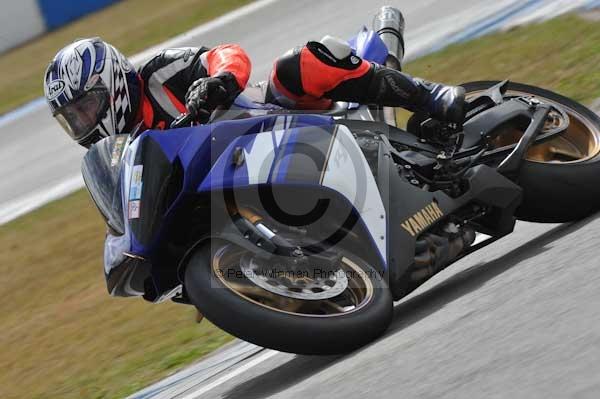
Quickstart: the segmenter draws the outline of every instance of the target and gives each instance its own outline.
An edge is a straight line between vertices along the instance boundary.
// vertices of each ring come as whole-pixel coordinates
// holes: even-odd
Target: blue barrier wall
[[[54,29],[75,20],[80,17],[103,8],[120,0],[37,0],[43,18],[46,24],[47,29]]]

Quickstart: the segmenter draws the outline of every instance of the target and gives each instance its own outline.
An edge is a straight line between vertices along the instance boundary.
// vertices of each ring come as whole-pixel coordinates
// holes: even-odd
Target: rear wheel
[[[296,275],[285,273],[263,273],[275,266],[266,263],[262,258],[243,248],[227,241],[214,241],[200,246],[189,259],[185,273],[185,289],[192,302],[210,321],[231,334],[258,345],[282,351],[304,354],[334,354],[348,352],[373,340],[386,330],[392,318],[392,299],[389,289],[380,274],[361,260],[346,253],[339,259],[339,271],[315,278],[314,273],[310,275]]]
[[[524,199],[516,214],[519,219],[536,222],[566,222],[584,217],[600,208],[600,118],[593,112],[576,101],[547,90],[528,85],[510,82],[505,97],[526,96],[533,96],[545,103],[558,106],[568,114],[569,126],[560,135],[545,142],[531,147],[518,177],[518,184],[524,189]],[[499,83],[490,81],[463,83],[467,93],[467,99],[480,93]],[[515,130],[502,135],[497,145],[498,147],[517,142],[522,135],[522,131]],[[558,126],[562,123],[560,114],[550,114],[546,125],[551,128]]]

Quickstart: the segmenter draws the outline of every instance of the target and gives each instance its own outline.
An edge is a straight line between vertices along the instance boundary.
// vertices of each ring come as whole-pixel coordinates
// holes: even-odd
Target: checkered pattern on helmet
[[[117,132],[123,132],[129,115],[131,111],[131,107],[127,85],[127,79],[118,59],[113,64],[113,74],[114,78],[113,93],[114,104],[115,126]]]

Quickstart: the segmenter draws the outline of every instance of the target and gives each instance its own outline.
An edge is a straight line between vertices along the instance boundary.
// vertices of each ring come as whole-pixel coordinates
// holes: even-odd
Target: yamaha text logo
[[[431,202],[431,203],[416,213],[401,224],[404,229],[413,237],[417,236],[419,234],[438,220],[444,216],[444,214],[436,202]]]

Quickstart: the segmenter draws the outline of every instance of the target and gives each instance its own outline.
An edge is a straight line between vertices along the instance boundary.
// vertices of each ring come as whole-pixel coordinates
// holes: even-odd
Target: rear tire
[[[370,279],[374,288],[370,301],[352,312],[328,316],[302,314],[275,309],[257,302],[232,289],[222,278],[215,276],[215,263],[219,252],[230,250],[240,251],[240,247],[223,241],[201,244],[190,257],[185,272],[185,289],[191,301],[206,318],[219,327],[233,335],[257,345],[286,352],[314,355],[325,355],[346,353],[366,344],[384,333],[392,319],[393,305],[390,291],[385,282],[375,270],[360,260],[353,257],[352,262],[366,272],[379,277]]]
[[[569,114],[571,125],[561,138],[552,140],[560,140],[560,145],[570,145],[581,154],[580,159],[570,159],[563,161],[553,159],[547,160],[539,160],[540,147],[533,147],[527,155],[534,159],[528,159],[523,163],[517,182],[523,188],[524,194],[523,202],[517,210],[516,215],[521,220],[536,222],[555,223],[573,221],[587,216],[600,208],[600,117],[582,104],[556,93],[530,85],[510,82],[506,95],[531,94],[544,101],[557,103]],[[487,89],[500,82],[493,81],[482,81],[463,84],[468,96]],[[540,145],[552,145],[552,141]],[[543,147],[544,151],[552,147]]]

